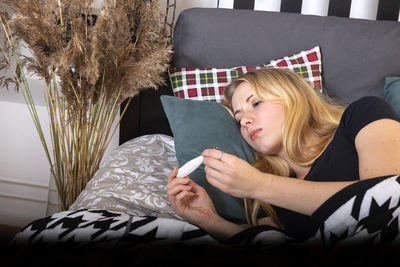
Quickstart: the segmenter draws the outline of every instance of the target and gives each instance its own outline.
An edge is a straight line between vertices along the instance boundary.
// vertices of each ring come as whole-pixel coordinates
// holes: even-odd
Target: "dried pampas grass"
[[[59,192],[62,209],[68,209],[97,169],[113,133],[111,126],[119,110],[119,105],[124,101],[149,88],[155,88],[164,82],[163,74],[169,65],[173,49],[168,42],[168,33],[161,14],[158,1],[144,0],[104,0],[100,13],[94,15],[91,6],[95,0],[3,0],[0,4],[0,15],[6,42],[1,47],[0,70],[13,69],[13,75],[0,77],[0,85],[9,88],[10,84],[14,84],[17,91],[22,90],[43,144]],[[52,156],[50,155],[30,93],[29,85],[25,77],[25,70],[34,73],[43,79],[45,96],[47,102],[52,140]],[[22,40],[31,51],[33,56],[29,57],[18,55],[18,45]]]

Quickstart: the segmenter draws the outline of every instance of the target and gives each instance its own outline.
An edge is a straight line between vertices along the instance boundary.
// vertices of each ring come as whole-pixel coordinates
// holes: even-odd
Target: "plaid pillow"
[[[293,55],[289,57],[287,56],[280,59],[272,60],[268,64],[262,65],[268,67],[287,68],[295,72],[304,78],[316,89],[322,92],[322,63],[320,50],[318,45],[310,50],[302,51]]]
[[[317,46],[309,50],[302,51],[291,56],[273,60],[261,66],[241,66],[228,69],[212,68],[182,68],[172,67],[168,69],[171,85],[175,96],[181,98],[212,101],[220,102],[223,98],[223,93],[225,88],[231,81],[247,71],[264,67],[282,67],[290,69],[296,72],[308,81],[315,88],[322,91],[322,65],[320,49]]]

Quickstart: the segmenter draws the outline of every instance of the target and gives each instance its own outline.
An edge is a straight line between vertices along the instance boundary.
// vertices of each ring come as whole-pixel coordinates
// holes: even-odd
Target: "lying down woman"
[[[400,174],[400,120],[385,101],[377,97],[364,97],[345,107],[340,105],[316,92],[305,80],[290,70],[266,68],[246,73],[226,87],[224,94],[224,104],[231,112],[240,125],[241,134],[246,141],[257,153],[257,161],[252,165],[239,158],[215,149],[207,149],[203,151],[206,178],[209,183],[226,193],[245,199],[246,216],[250,225],[267,224],[284,230],[287,235],[299,240],[303,240],[315,234],[315,226],[311,220],[311,215],[327,200],[336,193],[352,184],[367,179],[389,175]],[[177,177],[177,168],[170,173],[167,186],[169,200],[176,213],[188,221],[199,226],[217,239],[225,241],[244,229],[243,225],[238,225],[226,220],[218,215],[210,198],[205,190],[187,177]]]

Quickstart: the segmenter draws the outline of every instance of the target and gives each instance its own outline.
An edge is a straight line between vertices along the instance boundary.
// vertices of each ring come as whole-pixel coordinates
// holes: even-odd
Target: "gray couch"
[[[182,12],[177,21],[174,35],[175,53],[173,65],[177,67],[232,67],[242,65],[252,66],[259,65],[273,59],[292,54],[318,45],[321,49],[323,70],[323,85],[329,94],[348,102],[355,100],[366,95],[383,96],[384,77],[389,76],[400,76],[400,23],[393,21],[374,21],[336,17],[325,17],[287,13],[246,10],[238,10],[207,8],[193,8]]]
[[[320,45],[322,56],[323,85],[327,93],[348,103],[366,95],[383,97],[384,77],[389,76],[400,76],[400,23],[393,21],[372,21],[339,17],[325,17],[286,13],[246,10],[236,10],[212,8],[195,8],[182,11],[175,25],[174,38],[174,48],[175,52],[172,66],[181,67],[216,67],[225,68],[243,65],[257,65]],[[135,137],[147,134],[158,133],[173,135],[160,101],[160,95],[173,95],[172,90],[168,84],[156,90],[147,90],[135,97],[120,125],[120,140],[121,144]]]

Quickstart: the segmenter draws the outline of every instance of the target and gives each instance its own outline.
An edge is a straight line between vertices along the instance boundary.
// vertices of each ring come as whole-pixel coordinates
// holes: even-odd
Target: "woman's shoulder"
[[[384,99],[374,96],[365,96],[353,102],[348,106],[343,114],[342,118],[341,123],[344,127],[349,135],[353,140],[359,131],[368,124],[374,121],[381,119],[392,119],[400,122],[400,120],[391,107]]]
[[[352,102],[348,107],[348,108],[352,108],[360,106],[369,106],[377,104],[382,105],[389,106],[387,102],[383,99],[379,97],[375,96],[366,96],[359,98],[359,99]]]
[[[344,116],[347,112],[353,115],[357,114],[363,117],[370,115],[375,115],[396,119],[398,119],[395,113],[389,104],[383,99],[379,97],[375,96],[365,96],[349,104],[345,111]]]

